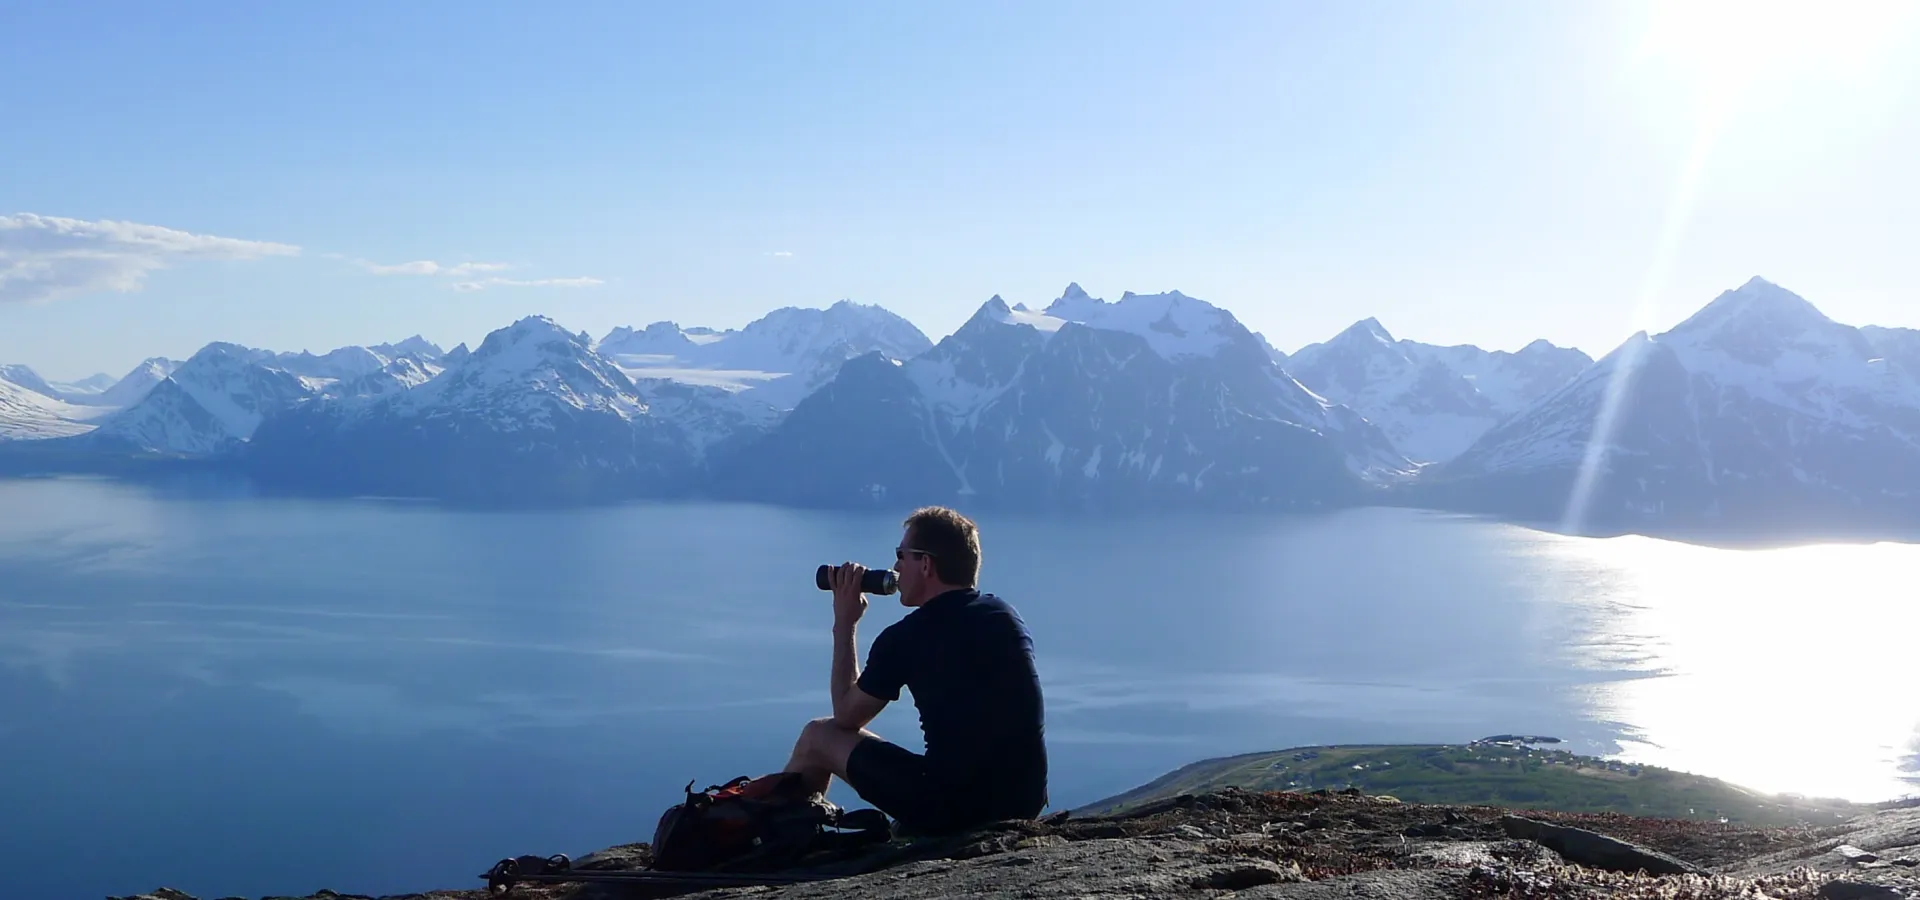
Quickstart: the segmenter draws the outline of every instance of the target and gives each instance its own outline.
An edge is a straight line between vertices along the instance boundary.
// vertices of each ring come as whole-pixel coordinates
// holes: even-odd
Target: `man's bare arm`
[[[849,730],[857,730],[866,726],[885,706],[888,701],[873,697],[858,687],[859,672],[856,659],[857,645],[854,625],[835,626],[832,679],[833,717],[836,725]]]
[[[848,730],[858,730],[870,722],[886,704],[885,700],[875,698],[858,688],[858,677],[856,628],[859,620],[866,610],[868,600],[859,589],[864,568],[849,562],[834,573],[835,615],[833,630],[833,657],[830,687],[833,717],[836,724]]]

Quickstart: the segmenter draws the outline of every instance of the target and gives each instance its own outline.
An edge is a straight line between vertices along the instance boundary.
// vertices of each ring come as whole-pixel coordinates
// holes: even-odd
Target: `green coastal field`
[[[1140,787],[1077,809],[1076,815],[1096,815],[1123,811],[1153,800],[1234,786],[1251,791],[1303,791],[1353,789],[1415,803],[1475,805],[1574,812],[1614,812],[1640,816],[1726,822],[1756,826],[1830,823],[1863,812],[1867,807],[1841,800],[1765,794],[1710,777],[1589,757],[1518,741],[1489,739],[1461,745],[1359,745],[1302,747],[1205,760],[1182,767]]]

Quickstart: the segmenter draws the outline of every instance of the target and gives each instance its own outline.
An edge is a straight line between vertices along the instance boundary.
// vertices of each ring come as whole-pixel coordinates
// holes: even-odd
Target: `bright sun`
[[[1678,99],[1691,137],[1682,157],[1649,265],[1630,313],[1635,328],[1647,328],[1709,170],[1727,163],[1715,153],[1724,132],[1742,119],[1772,127],[1775,135],[1802,131],[1810,134],[1808,147],[1862,119],[1901,82],[1920,55],[1911,44],[1920,25],[1920,0],[1653,0],[1632,55],[1632,65],[1663,100]],[[1616,366],[1564,514],[1563,527],[1576,533],[1583,525],[1618,419],[1632,365]]]
[[[1664,0],[1653,5],[1640,52],[1670,68],[1711,106],[1735,101],[1740,95],[1810,79],[1825,81],[1871,77],[1895,55],[1888,52],[1920,22],[1920,0]]]

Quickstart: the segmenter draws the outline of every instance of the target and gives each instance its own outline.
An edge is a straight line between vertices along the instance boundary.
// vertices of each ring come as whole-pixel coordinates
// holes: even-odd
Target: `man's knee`
[[[829,731],[844,731],[831,716],[812,719],[808,721],[803,728],[803,736],[810,736]]]
[[[838,770],[843,769],[852,749],[864,738],[870,737],[878,739],[878,735],[864,728],[849,730],[836,723],[831,716],[810,720],[803,728],[799,740],[800,748],[805,756],[822,767]]]
[[[799,741],[802,747],[810,752],[819,748],[835,733],[845,731],[836,725],[831,716],[809,720],[800,732]]]

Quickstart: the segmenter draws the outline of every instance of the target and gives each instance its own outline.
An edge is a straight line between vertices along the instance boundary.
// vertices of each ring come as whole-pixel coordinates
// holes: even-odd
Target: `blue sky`
[[[1346,3],[584,4],[0,4],[0,218],[0,357],[62,379],[125,370],[147,355],[183,357],[216,338],[287,351],[396,340],[417,332],[450,347],[535,312],[592,333],[659,320],[733,328],[781,305],[823,306],[844,298],[887,305],[938,339],[994,293],[1039,306],[1076,280],[1097,296],[1176,289],[1224,305],[1287,351],[1373,315],[1403,338],[1514,349],[1539,336],[1602,354],[1637,328],[1662,329],[1756,273],[1800,292],[1842,322],[1920,326],[1920,47],[1911,3],[1720,5],[1677,18],[1631,2],[1362,2]]]

